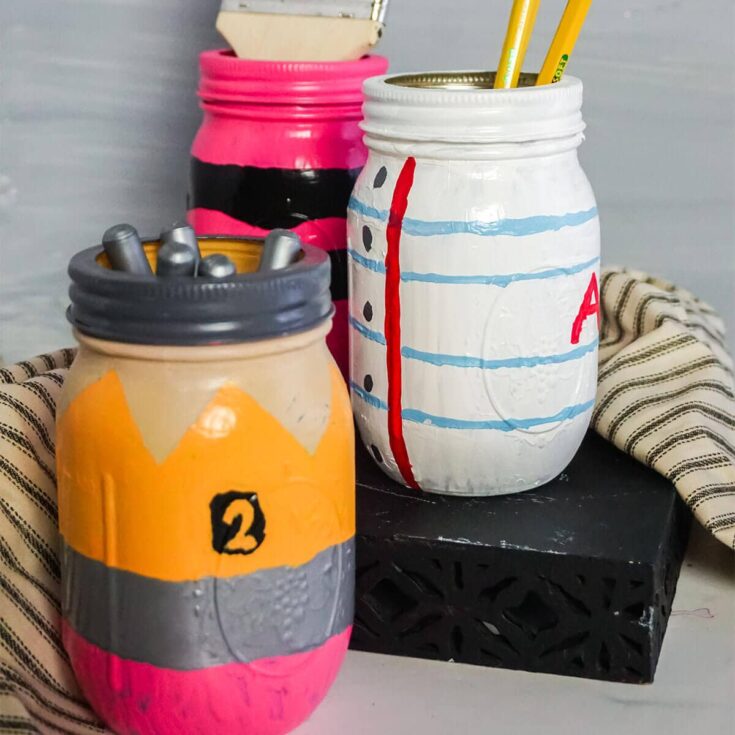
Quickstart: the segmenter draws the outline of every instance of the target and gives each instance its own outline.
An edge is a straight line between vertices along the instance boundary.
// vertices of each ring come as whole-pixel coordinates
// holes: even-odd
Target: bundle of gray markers
[[[201,258],[198,240],[193,228],[186,224],[176,224],[161,233],[155,276],[165,278],[197,277],[222,279],[237,275],[236,267],[231,259],[222,254],[212,254]],[[120,224],[112,227],[105,232],[102,243],[112,269],[132,274],[153,277],[153,272],[145,253],[141,239],[136,229],[129,224]],[[284,269],[295,261],[301,249],[301,239],[289,230],[277,229],[270,232],[265,240],[258,272]]]

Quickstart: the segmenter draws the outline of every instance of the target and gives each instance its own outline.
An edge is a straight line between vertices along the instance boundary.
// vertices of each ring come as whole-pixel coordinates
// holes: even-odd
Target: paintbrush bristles
[[[351,0],[347,2],[321,2],[316,4],[324,14],[305,14],[306,4],[293,0],[277,4],[281,9],[277,12],[264,12],[259,8],[268,7],[262,3],[242,2],[235,7],[232,0],[225,0],[217,19],[217,29],[230,45],[238,57],[258,60],[279,61],[344,61],[358,59],[370,51],[381,37],[387,0]]]

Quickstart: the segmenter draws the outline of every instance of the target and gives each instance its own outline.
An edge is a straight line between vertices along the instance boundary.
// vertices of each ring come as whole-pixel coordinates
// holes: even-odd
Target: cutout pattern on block
[[[591,435],[565,474],[542,490],[498,498],[472,499],[419,495],[383,477],[363,449],[358,454],[358,510],[356,615],[351,646],[357,650],[634,683],[652,682],[668,620],[689,527],[689,514],[671,486],[664,480]]]

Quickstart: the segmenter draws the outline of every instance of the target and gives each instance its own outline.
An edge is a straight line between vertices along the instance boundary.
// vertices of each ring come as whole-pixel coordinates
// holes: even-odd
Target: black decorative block
[[[670,483],[590,433],[569,468],[551,483],[539,489],[515,495],[479,499],[438,496],[408,490],[389,480],[360,446],[358,450],[358,514],[356,618],[351,647],[360,650],[627,682],[652,682],[666,627],[689,528],[689,514]]]

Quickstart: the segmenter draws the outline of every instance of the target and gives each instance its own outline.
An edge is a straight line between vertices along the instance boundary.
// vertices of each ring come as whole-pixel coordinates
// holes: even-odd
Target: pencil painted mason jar
[[[299,262],[281,271],[255,274],[262,243],[247,240],[200,239],[201,254],[224,253],[235,261],[239,274],[225,280],[144,278],[110,270],[101,247],[84,250],[71,260],[70,316],[80,348],[65,384],[58,417],[57,461],[63,568],[63,640],[83,691],[104,722],[119,735],[186,735],[190,733],[273,735],[289,731],[307,717],[324,696],[336,676],[348,644],[352,621],[354,574],[354,427],[345,384],[324,342],[333,311],[329,295],[329,259],[325,253],[305,245]],[[155,271],[157,243],[145,244]]]
[[[348,361],[347,311],[346,210],[350,192],[367,156],[358,124],[362,118],[362,83],[367,77],[385,73],[389,62],[381,56],[366,56],[356,61],[330,62],[270,62],[236,58],[230,50],[205,51],[200,58],[201,79],[199,90],[204,119],[192,147],[189,205],[189,221],[199,234],[217,234],[259,236],[274,228],[290,228],[297,232],[303,241],[325,249],[332,260],[332,298],[336,308],[333,330],[326,340],[346,378]]]
[[[567,76],[558,84],[533,87],[534,75],[521,76],[522,89],[492,90],[494,74],[466,72],[379,77],[367,81],[364,130],[370,155],[349,203],[348,234],[350,269],[351,384],[353,407],[362,439],[386,474],[410,487],[447,494],[492,495],[522,491],[544,484],[562,471],[576,452],[588,427],[595,396],[598,337],[599,221],[594,195],[576,155],[583,133],[581,81]]]

